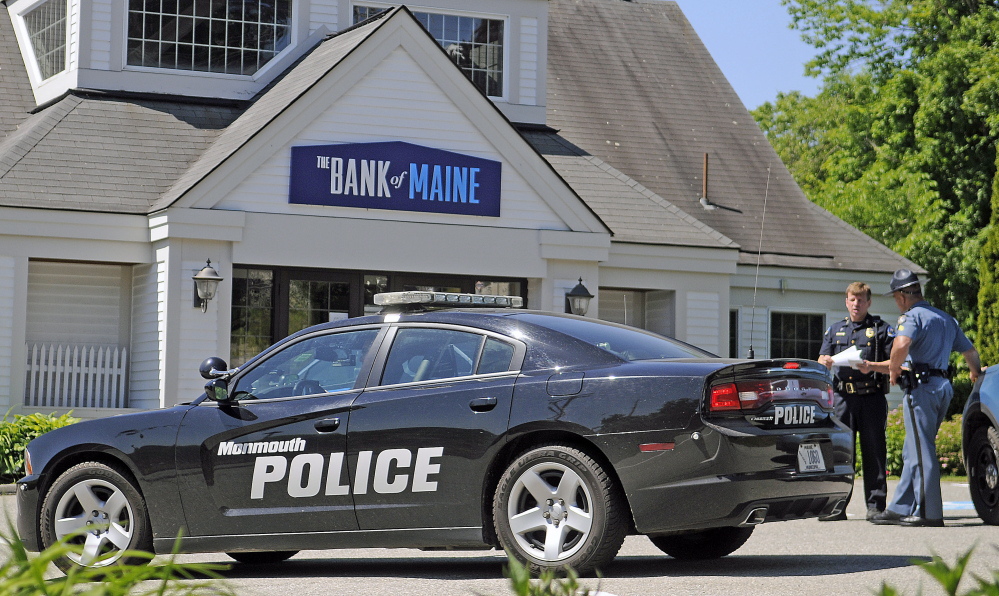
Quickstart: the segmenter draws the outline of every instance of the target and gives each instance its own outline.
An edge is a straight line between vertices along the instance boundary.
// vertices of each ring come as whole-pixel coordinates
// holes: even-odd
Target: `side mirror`
[[[229,401],[228,388],[228,382],[222,379],[212,379],[205,384],[205,392],[208,398],[217,402],[222,402]]]
[[[206,379],[216,379],[225,375],[228,371],[227,363],[222,359],[218,357],[209,357],[200,365],[199,370],[202,377]]]

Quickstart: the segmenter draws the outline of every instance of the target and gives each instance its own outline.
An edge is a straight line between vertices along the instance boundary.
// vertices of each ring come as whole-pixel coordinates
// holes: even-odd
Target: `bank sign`
[[[494,161],[402,142],[383,142],[292,147],[290,193],[289,203],[457,214],[496,217],[500,216],[500,192],[501,162]]]

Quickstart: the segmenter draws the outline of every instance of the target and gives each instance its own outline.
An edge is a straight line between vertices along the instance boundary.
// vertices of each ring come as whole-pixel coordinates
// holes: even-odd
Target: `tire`
[[[990,426],[976,429],[969,444],[967,464],[970,494],[975,508],[979,516],[986,524],[999,525],[999,432],[994,428]]]
[[[672,557],[684,560],[695,560],[716,559],[730,554],[742,546],[749,538],[753,532],[754,527],[722,527],[682,534],[658,536],[649,536],[655,546]]]
[[[239,563],[257,565],[276,564],[284,561],[290,558],[300,551],[294,550],[292,551],[277,551],[255,552],[231,552],[225,553],[230,557]]]
[[[81,552],[70,554],[55,560],[56,566],[66,572],[75,567],[104,567],[118,563],[135,564],[148,563],[148,558],[122,556],[125,550],[153,552],[152,535],[146,505],[141,494],[132,481],[122,472],[108,465],[97,462],[86,462],[71,467],[57,478],[44,497],[40,519],[42,543],[46,548],[66,537],[68,544],[82,548]]]
[[[627,506],[619,488],[596,461],[578,449],[560,445],[551,445],[533,449],[523,454],[507,467],[499,481],[493,501],[493,516],[496,533],[503,548],[527,566],[535,574],[547,569],[562,570],[569,568],[584,576],[611,562],[619,550],[629,527]]]

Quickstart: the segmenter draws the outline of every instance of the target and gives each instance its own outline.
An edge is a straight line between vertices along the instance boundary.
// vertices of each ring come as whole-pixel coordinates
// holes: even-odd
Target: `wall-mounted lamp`
[[[209,258],[205,267],[192,277],[195,283],[194,301],[192,306],[201,308],[202,312],[207,312],[207,307],[208,301],[212,300],[215,296],[219,282],[224,280],[211,265]]]
[[[590,301],[594,296],[590,294],[586,287],[582,284],[582,279],[579,277],[579,283],[573,288],[565,294],[568,310],[573,314],[584,316],[587,312]]]

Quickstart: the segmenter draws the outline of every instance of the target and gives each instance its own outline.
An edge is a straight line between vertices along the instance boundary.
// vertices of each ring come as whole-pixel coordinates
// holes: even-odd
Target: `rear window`
[[[514,318],[545,327],[572,337],[597,347],[628,361],[676,358],[691,358],[716,357],[712,354],[675,340],[646,331],[631,327],[600,321],[525,313],[513,315]]]

